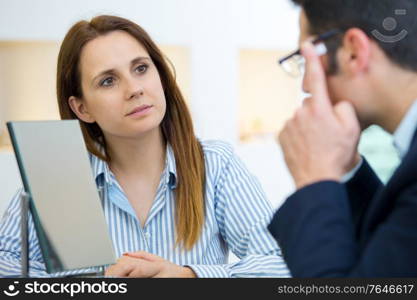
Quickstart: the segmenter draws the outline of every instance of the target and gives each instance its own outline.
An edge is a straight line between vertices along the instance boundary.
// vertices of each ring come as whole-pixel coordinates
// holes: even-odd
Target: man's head
[[[334,103],[345,100],[353,103],[363,128],[378,121],[381,117],[381,110],[388,108],[387,81],[395,84],[397,80],[404,80],[417,74],[417,3],[413,0],[291,0],[302,7],[300,19],[300,42],[331,30],[338,29],[341,33],[328,39],[325,43],[329,53],[322,59],[327,75],[328,90]],[[308,93],[309,87],[304,84],[304,88]]]

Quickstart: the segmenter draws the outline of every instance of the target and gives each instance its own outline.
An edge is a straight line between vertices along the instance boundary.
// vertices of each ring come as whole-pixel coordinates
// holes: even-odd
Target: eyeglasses
[[[279,60],[278,62],[285,72],[292,77],[300,77],[304,72],[305,60],[301,53],[301,49],[299,49],[294,52]],[[327,49],[323,42],[341,32],[338,28],[324,33],[320,35],[311,42],[315,45],[316,52],[319,56],[323,55],[327,53]]]

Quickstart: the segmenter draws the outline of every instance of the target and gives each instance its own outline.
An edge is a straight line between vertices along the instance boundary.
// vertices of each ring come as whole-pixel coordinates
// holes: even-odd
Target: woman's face
[[[158,71],[144,47],[133,37],[124,31],[114,31],[96,38],[85,45],[81,53],[80,62],[81,82],[83,94],[82,100],[71,96],[69,100],[72,109],[79,118],[88,123],[97,123],[107,138],[112,137],[134,138],[152,130],[158,128],[165,114],[166,108],[165,96]]]

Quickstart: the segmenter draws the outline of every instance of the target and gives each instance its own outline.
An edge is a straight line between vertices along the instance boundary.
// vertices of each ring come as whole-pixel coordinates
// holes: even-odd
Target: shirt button
[[[149,239],[151,235],[149,234],[151,233],[145,232],[144,235],[146,239]]]

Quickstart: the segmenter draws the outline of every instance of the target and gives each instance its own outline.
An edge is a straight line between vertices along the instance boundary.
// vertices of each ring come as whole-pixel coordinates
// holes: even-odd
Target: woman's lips
[[[135,117],[144,115],[144,114],[148,113],[153,106],[154,105],[142,105],[136,108],[128,114],[127,115],[127,116],[131,116]]]

